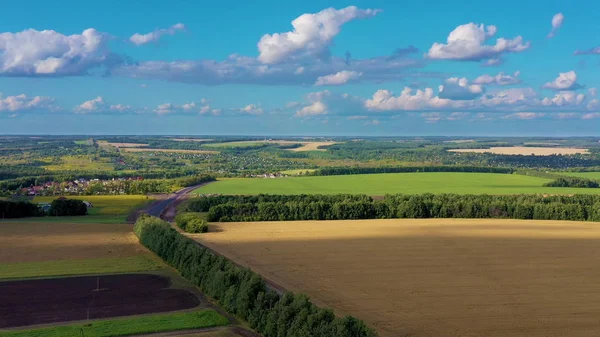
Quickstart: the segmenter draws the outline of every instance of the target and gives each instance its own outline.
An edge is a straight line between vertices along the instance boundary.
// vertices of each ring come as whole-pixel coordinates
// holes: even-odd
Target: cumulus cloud
[[[13,96],[5,96],[0,92],[0,112],[16,112],[29,110],[44,109],[54,110],[57,109],[53,106],[54,100],[53,98],[40,96],[30,97],[24,94]]]
[[[471,100],[482,95],[484,91],[484,89],[481,85],[477,84],[470,84],[466,78],[460,78],[454,77],[446,80],[444,85],[439,86],[439,98],[445,99],[460,100]]]
[[[420,50],[419,49],[412,45],[407,46],[409,47],[403,48],[399,48],[394,51],[387,59],[392,60],[404,57],[410,54],[416,53]]]
[[[180,23],[177,23],[165,29],[157,29],[152,32],[144,34],[136,33],[132,35],[129,39],[132,43],[138,46],[146,44],[153,42],[157,42],[161,38],[166,35],[173,35],[181,31],[185,31],[186,28],[184,24]]]
[[[574,90],[579,89],[584,87],[577,83],[577,75],[575,71],[570,71],[563,73],[559,73],[559,75],[554,81],[545,83],[543,86],[543,88],[560,91],[565,90]]]
[[[315,83],[316,86],[331,85],[341,85],[358,78],[364,74],[360,72],[343,70],[337,73],[329,75],[318,77]]]
[[[433,89],[429,88],[422,90],[416,90],[413,95],[413,89],[405,87],[400,94],[401,95],[395,96],[390,90],[379,90],[369,99],[365,100],[364,104],[367,109],[375,111],[395,111],[399,110],[410,111],[428,110],[435,109],[442,109],[450,107],[454,105],[456,106],[467,105],[466,101],[462,102],[458,101],[453,101],[449,99],[444,99],[435,95]]]
[[[90,70],[101,67],[108,67],[113,66],[121,62],[121,58],[109,51],[107,44],[109,37],[91,28],[84,30],[81,34],[65,35],[52,30],[39,31],[30,29],[15,33],[6,32],[0,34],[0,75],[7,76],[60,76],[83,75],[88,74]]]
[[[262,63],[269,64],[279,63],[289,59],[293,59],[307,56],[312,57],[323,58],[329,56],[329,47],[332,43],[334,37],[339,34],[341,27],[346,23],[353,20],[375,16],[380,11],[375,9],[360,9],[354,6],[350,6],[342,9],[327,8],[317,13],[308,13],[300,16],[292,21],[293,31],[264,35],[258,43],[259,56],[258,58]]]
[[[476,61],[488,60],[489,61],[498,62],[503,54],[510,53],[518,53],[530,48],[530,42],[524,42],[522,37],[518,36],[512,39],[498,38],[494,45],[490,45],[484,44],[490,39],[496,35],[497,29],[494,25],[485,26],[482,24],[468,23],[457,27],[449,34],[446,44],[442,43],[434,43],[426,55],[428,59],[447,60]]]
[[[588,120],[600,118],[600,114],[599,112],[596,112],[592,113],[588,113],[581,116],[581,119]]]
[[[263,108],[253,104],[250,104],[240,109],[240,112],[244,114],[256,115],[260,115],[264,113],[264,112]]]
[[[206,114],[211,113],[214,115],[220,114],[220,111],[216,112],[212,111],[216,109],[211,108],[207,100],[202,99],[200,104],[193,102],[182,104],[164,103],[159,105],[153,110],[156,114],[161,115],[171,114],[176,113],[193,113]]]
[[[559,28],[562,26],[564,20],[564,16],[562,13],[558,13],[553,16],[551,23],[552,27],[552,28],[550,32],[547,37],[550,38],[554,37]]]
[[[480,76],[473,80],[473,84],[494,85],[498,85],[502,86],[509,85],[513,85],[521,83],[521,81],[519,78],[520,72],[516,71],[511,75],[506,75],[502,72],[498,73],[497,75],[493,76],[486,74]]]
[[[333,93],[327,89],[323,91],[310,93],[306,97],[307,103],[297,110],[295,115],[298,117],[307,117],[332,114],[334,115],[349,114],[354,114],[364,111],[363,100],[357,97],[352,96],[348,94],[343,94]]]
[[[79,114],[83,114],[99,112],[128,112],[133,111],[133,107],[129,105],[119,104],[109,104],[105,101],[103,97],[99,96],[95,98],[87,101],[86,101],[74,108],[75,113]]]

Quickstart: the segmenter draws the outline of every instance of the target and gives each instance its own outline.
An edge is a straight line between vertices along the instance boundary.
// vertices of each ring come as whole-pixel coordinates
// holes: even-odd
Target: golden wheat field
[[[269,222],[247,223],[226,223],[214,225],[209,233],[191,236],[220,253],[262,274],[265,278],[290,290],[307,293],[316,303],[334,308],[338,314],[352,314],[377,329],[381,337],[403,336],[420,337],[551,337],[555,336],[590,337],[600,335],[600,224],[585,222],[499,220],[489,219],[448,219],[402,220],[385,220]]]
[[[540,156],[561,155],[584,154],[589,153],[588,149],[578,148],[563,148],[541,147],[524,147],[517,146],[513,147],[493,147],[486,149],[452,149],[447,151],[462,153],[489,153],[507,155],[535,155]]]

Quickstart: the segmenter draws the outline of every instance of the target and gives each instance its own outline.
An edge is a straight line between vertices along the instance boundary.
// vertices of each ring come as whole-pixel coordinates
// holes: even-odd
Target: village
[[[114,178],[109,180],[91,179],[80,178],[70,181],[59,182],[53,181],[46,182],[42,184],[21,188],[17,194],[24,196],[42,196],[65,195],[74,195],[115,194],[127,194],[128,189],[131,187],[131,182],[143,181],[143,177],[129,177],[127,178]]]

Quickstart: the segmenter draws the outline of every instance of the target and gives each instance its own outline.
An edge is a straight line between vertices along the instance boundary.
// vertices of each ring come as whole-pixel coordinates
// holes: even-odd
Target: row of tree
[[[178,233],[166,222],[155,217],[141,216],[135,224],[134,230],[141,243],[179,271],[181,275],[197,286],[207,295],[214,299],[227,311],[248,322],[251,327],[266,337],[292,337],[301,336],[324,337],[375,337],[376,333],[362,322],[352,317],[337,318],[330,309],[322,309],[311,303],[307,296],[288,293],[280,295],[268,288],[261,276],[248,269],[243,269],[224,257],[215,255],[209,250],[200,246],[192,240]]]
[[[43,214],[39,209],[37,205],[27,201],[16,201],[0,200],[0,218],[15,218],[30,217],[39,216]]]
[[[196,176],[191,176],[178,179],[177,183],[182,187],[188,187],[197,185],[209,182],[215,181],[217,179],[213,176],[209,175],[194,175]]]
[[[399,166],[391,167],[381,166],[379,167],[325,167],[314,171],[308,174],[311,175],[321,176],[340,175],[363,174],[388,173],[398,173],[421,172],[465,172],[496,173],[509,174],[514,172],[514,170],[509,168],[480,166]]]
[[[596,181],[590,179],[577,177],[561,177],[547,183],[543,186],[550,187],[564,187],[585,188],[599,188],[600,184]]]
[[[211,205],[208,212],[208,221],[216,222],[241,221],[279,221],[302,220],[338,220],[392,218],[497,218],[594,221],[600,221],[600,196],[588,195],[560,196],[522,195],[492,195],[424,194],[422,195],[387,195],[381,200],[374,200],[367,196],[324,196],[314,195],[304,200],[296,196],[288,199],[288,196],[263,196],[259,201],[251,201],[243,197],[236,200],[218,199],[223,203],[213,203],[204,199],[202,205]],[[198,205],[198,201],[192,201],[189,205]]]

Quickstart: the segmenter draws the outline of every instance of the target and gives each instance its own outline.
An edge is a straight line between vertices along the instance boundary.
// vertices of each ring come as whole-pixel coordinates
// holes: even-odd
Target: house
[[[93,204],[92,203],[87,201],[83,201],[83,202],[86,206],[88,208],[93,208]]]

